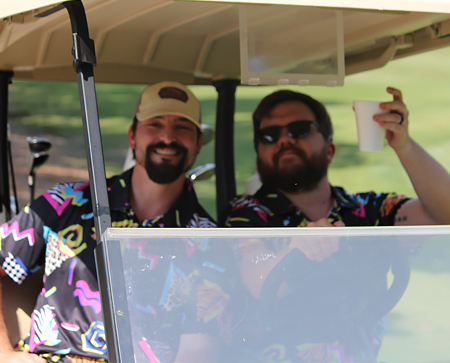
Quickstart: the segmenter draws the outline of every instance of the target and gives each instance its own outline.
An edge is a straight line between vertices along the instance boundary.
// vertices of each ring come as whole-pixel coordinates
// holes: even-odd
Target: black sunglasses
[[[308,137],[311,132],[311,125],[315,125],[317,130],[320,131],[313,121],[305,120],[297,120],[299,121],[294,121],[285,126],[269,126],[258,130],[256,134],[262,144],[269,145],[277,143],[281,135],[283,128],[287,128],[289,137],[296,139],[300,139]]]

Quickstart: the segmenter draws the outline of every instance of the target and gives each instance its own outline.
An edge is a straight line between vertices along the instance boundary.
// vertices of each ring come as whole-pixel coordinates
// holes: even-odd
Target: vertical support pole
[[[216,176],[216,202],[217,218],[219,218],[220,214],[228,203],[236,194],[236,188],[234,162],[234,123],[235,101],[235,95],[236,87],[241,83],[237,80],[231,79],[225,79],[212,82],[218,93],[217,109],[216,114],[216,129],[215,154]]]
[[[98,282],[100,290],[109,363],[134,362],[134,357],[128,315],[128,311],[123,311],[121,319],[116,319],[115,309],[113,297],[113,290],[120,296],[126,295],[124,286],[113,286],[111,278],[110,263],[110,258],[106,244],[105,231],[111,227],[111,221],[103,154],[97,104],[93,69],[96,64],[95,50],[93,40],[89,38],[89,33],[84,6],[80,0],[66,2],[62,4],[67,10],[69,14],[72,28],[73,42],[72,52],[74,57],[73,65],[77,74],[87,157],[90,185],[97,242],[97,246],[95,252]]]
[[[74,42],[72,52],[74,59],[73,63],[77,76],[79,90],[79,94],[85,138],[86,153],[88,165],[88,169],[95,221],[97,243],[100,243],[107,228],[111,227],[111,222],[108,197],[100,128],[93,69],[96,64],[94,42],[89,37],[88,27],[84,8],[81,1],[71,1],[63,3],[69,14],[72,27],[73,39]]]
[[[8,91],[9,85],[13,76],[13,71],[0,71],[0,214],[3,210],[5,213],[5,220],[9,220],[11,218],[10,197],[9,175],[9,171],[8,167],[9,163],[8,156]]]

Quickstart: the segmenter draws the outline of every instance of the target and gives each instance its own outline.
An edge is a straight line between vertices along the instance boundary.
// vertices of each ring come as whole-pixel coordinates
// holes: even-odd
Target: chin
[[[278,163],[278,169],[279,171],[288,172],[292,171],[296,169],[300,166],[302,165],[302,163],[294,162],[285,162],[283,163]]]

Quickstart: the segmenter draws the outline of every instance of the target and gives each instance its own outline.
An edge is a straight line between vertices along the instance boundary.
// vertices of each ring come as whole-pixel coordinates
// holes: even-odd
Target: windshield
[[[450,281],[450,262],[448,258],[448,240],[450,229],[446,227],[307,229],[257,229],[173,230],[167,229],[156,231],[121,229],[109,229],[106,234],[113,282],[113,298],[118,320],[125,317],[126,322],[118,332],[120,344],[129,344],[127,334],[131,333],[134,361],[165,361],[156,354],[170,354],[161,347],[179,339],[172,335],[181,330],[168,328],[176,324],[177,307],[184,295],[177,293],[178,288],[192,289],[207,285],[214,274],[223,280],[214,286],[216,304],[202,306],[204,320],[219,317],[221,337],[227,349],[217,355],[217,362],[288,362],[293,355],[297,361],[314,362],[370,362],[423,363],[444,362],[449,356],[441,338],[450,334],[448,323],[450,295],[447,288]],[[306,240],[319,244],[325,240],[339,242],[339,252],[322,262],[310,261],[298,250],[294,250],[278,262],[276,267],[265,277],[257,298],[252,289],[257,282],[248,278],[266,262],[278,258],[270,253],[257,253],[243,269],[243,260],[235,262],[235,252],[253,243],[259,243],[282,246],[293,239]],[[196,251],[208,249],[212,245],[223,247],[220,258],[208,257],[204,260],[198,258]],[[184,319],[182,331],[191,331],[199,322]],[[203,279],[200,284],[195,283],[197,275]],[[160,360],[152,360],[153,353]]]

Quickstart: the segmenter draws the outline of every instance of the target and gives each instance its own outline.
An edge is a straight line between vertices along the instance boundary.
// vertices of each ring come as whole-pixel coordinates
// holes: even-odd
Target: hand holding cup
[[[378,115],[374,116],[374,120],[382,127],[386,129],[386,138],[390,146],[397,152],[403,149],[409,145],[411,140],[408,133],[409,121],[409,113],[403,101],[403,97],[401,91],[392,87],[388,87],[387,92],[393,95],[393,101],[389,102],[384,102],[380,104],[380,109],[386,112],[380,112]]]
[[[389,112],[390,111],[380,109],[380,102],[374,101],[354,101],[353,106],[356,115],[359,149],[362,151],[381,151],[383,147],[386,134],[386,129],[373,120],[375,115]]]
[[[365,101],[355,101],[353,107],[356,115],[358,136],[359,149],[363,151],[378,151],[382,150],[386,138],[391,147],[397,151],[405,147],[409,141],[408,128],[409,122],[408,117],[409,113],[404,103],[401,91],[391,87],[387,87],[387,92],[393,95],[393,101],[389,102]]]

